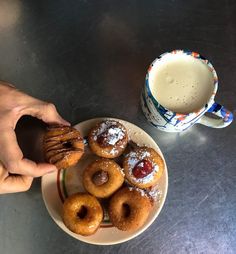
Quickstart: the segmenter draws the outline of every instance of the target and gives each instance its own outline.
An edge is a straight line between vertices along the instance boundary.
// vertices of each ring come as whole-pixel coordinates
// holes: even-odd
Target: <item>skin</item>
[[[61,117],[58,113],[55,106],[53,104],[42,101],[23,93],[15,88],[10,84],[6,82],[0,81],[0,194],[18,192],[27,191],[31,185],[34,177],[39,177],[58,169],[54,165],[46,163],[35,163],[35,162],[23,157],[23,154],[18,145],[15,132],[15,128],[18,121],[23,115],[29,115],[37,118],[48,124],[57,124],[70,126],[70,124]]]

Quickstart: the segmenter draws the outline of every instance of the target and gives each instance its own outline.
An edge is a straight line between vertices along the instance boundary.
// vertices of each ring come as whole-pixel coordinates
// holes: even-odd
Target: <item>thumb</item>
[[[57,171],[57,169],[55,165],[47,163],[35,163],[35,162],[25,158],[18,162],[18,164],[17,173],[23,175],[35,177],[39,177],[52,172]]]

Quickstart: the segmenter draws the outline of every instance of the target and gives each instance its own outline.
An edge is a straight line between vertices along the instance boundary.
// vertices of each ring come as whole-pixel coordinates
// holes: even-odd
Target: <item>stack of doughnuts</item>
[[[97,159],[91,163],[84,169],[82,182],[87,193],[78,193],[68,197],[64,203],[62,216],[65,224],[71,231],[85,236],[93,234],[97,231],[102,221],[105,208],[101,205],[104,199],[108,202],[108,206],[107,210],[111,223],[120,230],[125,231],[131,231],[136,230],[144,225],[153,207],[153,200],[148,191],[155,186],[162,175],[164,168],[164,162],[160,155],[152,148],[137,146],[131,149],[127,147],[129,140],[127,129],[120,122],[113,120],[108,120],[97,123],[90,131],[88,137],[88,142],[90,150],[97,156]],[[58,132],[47,135],[46,150],[49,153],[47,158],[51,162],[56,161],[60,168],[63,163],[55,156],[63,152],[67,152],[67,150],[60,150],[54,154],[54,148],[67,149],[62,147],[64,140],[67,140],[59,130]],[[55,139],[60,139],[60,145],[52,143]],[[84,150],[80,146],[79,149]]]

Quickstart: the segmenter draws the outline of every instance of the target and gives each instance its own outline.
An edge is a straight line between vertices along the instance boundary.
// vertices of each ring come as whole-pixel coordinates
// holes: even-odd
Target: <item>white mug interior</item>
[[[207,60],[195,57],[181,51],[175,54],[170,53],[166,53],[152,63],[152,67],[149,73],[148,82],[150,90],[154,99],[165,108],[173,112],[181,114],[187,114],[201,110],[208,102],[212,100],[217,89],[218,79],[215,71],[212,65]]]

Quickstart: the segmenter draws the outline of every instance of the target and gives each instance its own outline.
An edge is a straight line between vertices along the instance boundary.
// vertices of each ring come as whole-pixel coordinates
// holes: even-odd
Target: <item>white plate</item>
[[[49,213],[58,226],[68,234],[81,241],[93,244],[102,245],[111,245],[127,241],[137,236],[143,232],[152,224],[159,214],[162,208],[166,198],[168,185],[168,176],[166,162],[164,172],[158,183],[158,187],[160,194],[157,202],[154,203],[154,207],[149,216],[145,224],[137,230],[132,232],[127,232],[121,231],[111,225],[110,222],[105,219],[98,230],[94,235],[85,237],[71,232],[64,224],[61,217],[62,207],[63,201],[67,196],[79,191],[84,191],[81,179],[83,169],[96,157],[89,152],[89,148],[87,148],[85,154],[76,166],[65,170],[63,170],[43,176],[41,185],[43,198],[47,209]],[[107,119],[111,119],[119,121],[127,128],[129,137],[131,140],[140,145],[151,147],[157,151],[162,157],[165,163],[164,157],[160,149],[153,139],[144,131],[135,125],[123,120],[111,118],[98,118],[92,119],[80,123],[74,126],[74,127],[80,131],[83,137],[87,136],[90,129],[98,122]]]

